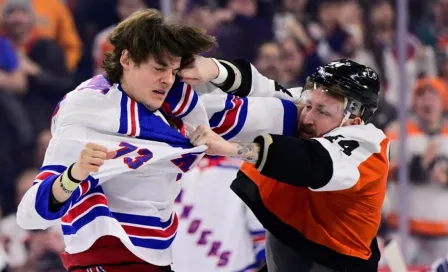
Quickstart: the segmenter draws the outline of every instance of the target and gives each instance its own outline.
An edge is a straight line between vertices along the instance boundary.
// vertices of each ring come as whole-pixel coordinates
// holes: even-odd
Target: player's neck
[[[123,92],[130,98],[135,101],[136,101],[132,94],[132,92],[131,88],[127,82],[127,81],[123,76],[120,81],[120,85]]]

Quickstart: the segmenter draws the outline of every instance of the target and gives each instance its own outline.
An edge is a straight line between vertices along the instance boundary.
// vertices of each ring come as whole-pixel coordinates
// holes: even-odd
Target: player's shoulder
[[[380,142],[387,138],[387,137],[383,131],[372,124],[371,123],[365,124],[348,126],[340,127],[333,130],[324,136],[330,136],[341,135],[345,137],[360,140],[363,142]]]
[[[62,102],[66,104],[76,105],[83,107],[92,107],[92,110],[97,110],[107,108],[108,104],[112,104],[110,100],[114,97],[113,93],[119,92],[117,84],[111,84],[103,74],[99,74],[83,82],[65,96]]]
[[[362,149],[368,150],[373,153],[377,153],[380,152],[389,145],[389,139],[381,129],[379,129],[373,124],[369,123],[369,124],[354,125],[350,126],[346,126],[335,129],[329,133],[324,136],[324,138],[332,140],[335,137],[344,138],[349,140],[356,141]]]
[[[73,91],[73,92],[80,93],[86,93],[94,95],[102,94],[104,95],[108,93],[109,91],[113,89],[114,85],[110,82],[109,81],[105,75],[106,74],[99,74],[83,82],[76,87]]]
[[[81,83],[72,91],[66,94],[62,100],[58,104],[53,115],[54,121],[58,120],[59,125],[67,124],[84,126],[93,125],[92,122],[96,122],[100,119],[105,120],[118,117],[119,113],[121,97],[122,95],[116,84],[114,85],[110,84],[103,75],[98,75]]]

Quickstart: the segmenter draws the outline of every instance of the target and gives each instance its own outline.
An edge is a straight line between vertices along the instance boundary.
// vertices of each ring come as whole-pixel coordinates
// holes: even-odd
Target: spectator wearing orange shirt
[[[407,123],[407,139],[406,150],[410,184],[407,196],[409,200],[407,205],[408,209],[410,237],[408,241],[408,253],[407,260],[410,264],[419,265],[426,265],[441,257],[445,256],[448,251],[448,211],[446,207],[448,203],[448,122],[443,114],[443,102],[447,94],[443,81],[437,78],[423,78],[418,81],[414,90],[412,98],[412,113]],[[386,133],[391,140],[390,157],[392,164],[398,167],[397,160],[399,140],[399,129],[396,122],[390,126]],[[386,216],[387,225],[392,228],[397,228],[398,222],[396,183],[390,182],[389,195],[392,202],[392,212]],[[394,180],[394,174],[389,176]]]
[[[65,55],[65,61],[68,68],[71,72],[75,70],[81,57],[82,51],[82,45],[75,25],[69,9],[64,5],[63,1],[57,0],[0,0],[0,9],[8,3],[14,4],[24,2],[30,3],[35,13],[35,25],[37,34],[46,38],[53,40],[63,48]]]
[[[35,133],[38,133],[50,125],[48,121],[52,114],[57,103],[72,86],[73,82],[73,77],[69,72],[65,63],[64,52],[60,46],[52,40],[43,38],[37,32],[35,25],[35,17],[31,5],[28,1],[18,0],[13,0],[7,2],[2,11],[2,24],[4,28],[5,37],[11,41],[19,56],[20,67],[27,77],[27,92],[23,97],[23,101],[34,126]]]

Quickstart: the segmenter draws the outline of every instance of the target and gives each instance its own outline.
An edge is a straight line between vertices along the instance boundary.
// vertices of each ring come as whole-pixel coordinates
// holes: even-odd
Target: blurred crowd
[[[407,136],[407,165],[400,165],[398,158],[399,125],[396,120],[399,101],[399,74],[396,25],[397,15],[395,1],[376,0],[171,0],[170,20],[200,27],[217,37],[219,46],[206,55],[221,58],[244,58],[250,60],[261,73],[287,87],[302,86],[306,78],[318,66],[338,58],[350,58],[373,68],[381,75],[382,91],[380,106],[373,119],[374,124],[385,131],[392,141],[390,152],[391,163],[389,188],[384,211],[384,222],[380,234],[386,239],[396,237],[400,206],[408,206],[410,232],[409,251],[406,258],[409,265],[427,265],[448,253],[448,134],[448,124],[446,120],[448,105],[448,19],[448,0],[409,0],[409,17],[405,64],[407,101],[403,101],[408,111]],[[7,271],[63,271],[57,254],[64,248],[59,229],[31,232],[22,230],[16,225],[14,212],[22,196],[32,184],[44,157],[46,147],[51,137],[50,128],[51,115],[58,101],[79,83],[102,71],[101,63],[104,53],[111,49],[106,37],[115,25],[135,11],[148,7],[160,8],[159,0],[0,0],[0,197],[2,216],[0,220],[0,269]],[[397,203],[399,191],[396,184],[399,167],[407,167],[409,175],[409,203]]]

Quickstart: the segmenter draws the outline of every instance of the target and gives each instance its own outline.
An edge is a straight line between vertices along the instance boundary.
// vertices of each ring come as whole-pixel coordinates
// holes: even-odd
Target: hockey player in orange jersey
[[[200,127],[188,137],[194,145],[208,144],[208,154],[240,158],[246,161],[241,168],[238,176],[230,187],[251,209],[268,231],[266,249],[268,272],[309,271],[377,271],[380,257],[376,237],[380,222],[382,204],[385,196],[388,167],[388,157],[389,141],[382,131],[367,123],[377,108],[380,85],[377,73],[370,68],[349,60],[338,60],[319,68],[308,80],[301,95],[305,108],[298,107],[296,125],[298,129],[296,138],[272,134],[260,135],[251,143],[227,142],[208,128]],[[240,60],[233,62],[198,58],[195,64],[180,73],[186,82],[200,83],[212,79],[216,86],[235,95],[275,96],[279,94],[294,97],[291,92],[259,74],[250,63]],[[271,112],[274,117],[283,113]],[[205,72],[201,66],[209,66]]]

